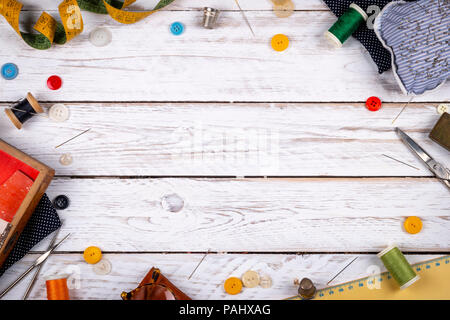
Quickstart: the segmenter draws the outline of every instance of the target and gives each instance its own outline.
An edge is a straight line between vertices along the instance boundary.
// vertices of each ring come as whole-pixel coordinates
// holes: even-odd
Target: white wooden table
[[[360,257],[330,284],[335,284],[365,276],[370,265],[383,266],[375,254],[391,242],[397,243],[413,263],[450,253],[450,219],[449,192],[398,139],[393,129],[397,125],[412,136],[435,158],[450,167],[449,153],[426,137],[439,116],[436,110],[437,103],[450,100],[449,83],[438,91],[415,98],[393,126],[392,121],[409,98],[401,94],[391,72],[379,75],[367,52],[356,40],[350,39],[341,50],[331,50],[321,35],[336,19],[320,0],[295,0],[296,11],[290,18],[282,19],[275,17],[270,0],[240,0],[255,33],[253,38],[233,0],[177,0],[173,5],[135,25],[120,25],[107,16],[84,12],[85,32],[69,44],[41,52],[27,47],[4,21],[0,18],[0,64],[13,61],[20,67],[20,76],[13,81],[0,80],[1,109],[31,91],[46,108],[57,102],[64,102],[71,110],[70,121],[57,123],[40,118],[31,119],[20,132],[13,127],[2,111],[0,117],[0,138],[56,169],[56,177],[48,191],[50,198],[63,193],[70,197],[71,207],[59,213],[64,223],[59,237],[69,232],[72,236],[48,260],[29,298],[46,299],[44,276],[57,272],[71,274],[71,298],[76,299],[120,299],[121,291],[133,289],[152,266],[156,266],[193,299],[282,299],[296,294],[295,278],[310,277],[320,289],[354,257]],[[271,289],[245,289],[239,296],[228,296],[223,289],[223,281],[231,275],[239,276],[250,268],[269,275],[274,279]],[[82,259],[82,251],[89,245],[99,246],[113,266],[112,272],[105,276],[96,275]],[[0,290],[22,272],[49,243],[45,240],[0,279]],[[44,9],[56,16],[57,2],[50,0],[35,2],[27,0],[22,19],[36,18]],[[94,47],[88,40],[90,31],[99,26],[110,28],[114,41],[105,48]],[[223,10],[216,30],[201,28],[202,9],[205,5]],[[410,235],[402,229],[404,218],[411,215],[421,216],[424,226],[418,235]],[[270,38],[277,33],[286,34],[290,40],[289,49],[278,54],[270,48]],[[54,73],[60,75],[64,82],[63,89],[55,92],[46,89],[46,78]],[[363,104],[369,96],[378,96],[385,102],[379,112],[369,112]],[[183,35],[176,37],[169,32],[169,24],[181,21],[186,27]],[[7,299],[21,299],[29,278],[7,295]],[[168,197],[184,205],[179,212],[168,211],[164,201]],[[90,132],[56,150],[56,145],[89,128]],[[61,166],[59,157],[69,152],[75,160],[71,166]],[[153,1],[138,1],[136,8],[152,8]],[[207,251],[211,251],[189,281],[189,276]],[[415,169],[387,158],[384,154],[413,165]]]

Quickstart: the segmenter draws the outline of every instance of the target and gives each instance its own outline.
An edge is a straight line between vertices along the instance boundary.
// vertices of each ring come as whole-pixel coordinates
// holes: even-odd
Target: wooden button
[[[252,288],[253,288],[259,285],[260,281],[260,278],[258,273],[254,271],[250,270],[246,272],[245,272],[243,276],[242,277],[242,281],[245,287]]]
[[[404,227],[407,232],[411,234],[416,234],[420,232],[422,228],[422,222],[420,218],[415,216],[409,216],[404,222]]]
[[[93,246],[89,246],[91,247],[86,248],[83,255],[86,262],[90,264],[95,264],[99,262],[102,258],[102,254],[101,250],[97,247]]]
[[[241,292],[242,288],[243,285],[241,280],[239,278],[235,277],[231,277],[227,279],[224,284],[224,288],[227,293],[231,295],[235,295]]]
[[[288,17],[292,15],[295,9],[295,5],[294,5],[293,1],[289,0],[287,1],[280,1],[274,2],[273,9],[274,12],[276,16],[280,18],[284,18]]]

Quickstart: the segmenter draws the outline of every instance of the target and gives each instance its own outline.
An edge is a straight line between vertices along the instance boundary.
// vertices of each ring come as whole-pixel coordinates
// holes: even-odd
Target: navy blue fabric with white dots
[[[45,193],[21,234],[16,244],[10,253],[2,268],[0,268],[0,276],[10,267],[16,262],[23,258],[34,246],[50,234],[61,227],[61,222],[56,211],[48,197]]]
[[[378,39],[373,29],[369,29],[366,24],[362,24],[359,28],[353,35],[367,50],[376,64],[378,68],[379,73],[382,73],[392,68],[391,56],[390,52],[386,49]],[[388,3],[393,2],[390,0],[323,0],[326,4],[335,15],[339,17],[349,9],[350,4],[355,3],[365,11],[366,11],[369,17],[376,12],[375,11],[367,10],[372,5],[378,6],[381,11]],[[413,0],[406,0],[409,1]]]

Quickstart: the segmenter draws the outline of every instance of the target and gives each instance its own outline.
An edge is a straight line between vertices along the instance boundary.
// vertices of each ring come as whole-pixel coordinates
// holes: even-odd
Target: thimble
[[[203,24],[204,28],[213,29],[219,15],[220,11],[216,9],[208,7],[205,7],[204,9]]]
[[[316,289],[313,283],[310,279],[306,278],[303,278],[300,282],[298,292],[300,296],[304,299],[310,299],[314,297],[316,292]]]

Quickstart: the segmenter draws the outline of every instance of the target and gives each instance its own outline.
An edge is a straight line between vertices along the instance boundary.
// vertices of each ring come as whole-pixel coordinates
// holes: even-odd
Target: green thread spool
[[[331,41],[336,47],[341,47],[346,40],[358,29],[360,25],[368,19],[368,15],[359,6],[354,3],[352,3],[349,8],[335,23],[329,30],[325,32],[325,37]]]
[[[377,254],[382,261],[385,266],[392,276],[400,286],[401,291],[402,290],[408,287],[415,282],[420,279],[420,276],[416,274],[413,269],[400,250],[395,246],[390,246]]]

